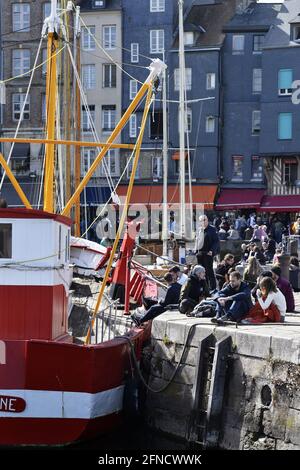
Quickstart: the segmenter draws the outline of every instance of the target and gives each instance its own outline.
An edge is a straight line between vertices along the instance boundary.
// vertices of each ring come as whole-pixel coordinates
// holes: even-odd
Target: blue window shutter
[[[282,140],[285,139],[291,139],[292,137],[292,113],[280,113],[278,119],[278,138]]]
[[[278,88],[281,89],[290,89],[292,88],[293,76],[293,70],[291,69],[280,69],[278,75]]]

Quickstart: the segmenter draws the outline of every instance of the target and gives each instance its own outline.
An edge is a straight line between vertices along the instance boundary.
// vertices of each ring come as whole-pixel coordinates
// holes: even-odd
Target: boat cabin
[[[59,215],[37,210],[8,208],[0,210],[0,330],[2,339],[41,339],[54,340],[66,334],[67,328],[67,317],[69,289],[72,277],[72,268],[70,264],[70,233],[71,219]]]

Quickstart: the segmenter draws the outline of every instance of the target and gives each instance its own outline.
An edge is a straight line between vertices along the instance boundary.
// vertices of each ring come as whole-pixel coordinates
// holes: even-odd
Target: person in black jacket
[[[214,323],[221,323],[228,320],[237,322],[244,318],[248,313],[253,304],[252,304],[250,287],[244,282],[242,280],[241,274],[237,271],[233,271],[229,277],[229,285],[220,291],[214,296],[213,300],[216,300],[218,304],[216,317],[215,317],[210,320]]]
[[[160,301],[156,304],[151,306],[145,313],[143,316],[139,317],[135,314],[132,314],[131,317],[132,321],[138,326],[147,321],[153,319],[157,316],[166,311],[168,305],[179,305],[179,298],[181,289],[181,285],[179,283],[175,282],[171,273],[166,273],[164,279],[167,283],[168,287],[166,292],[165,299]]]
[[[216,290],[216,280],[213,268],[213,257],[220,252],[219,238],[216,231],[215,227],[209,224],[208,219],[206,215],[201,215],[199,218],[200,224],[200,228],[197,235],[195,247],[198,265],[202,265],[206,269],[206,274],[210,289],[212,291]]]
[[[209,297],[209,290],[205,278],[205,269],[200,265],[195,265],[188,279],[181,289],[179,311],[184,314],[190,313],[194,308],[198,304],[207,297]]]

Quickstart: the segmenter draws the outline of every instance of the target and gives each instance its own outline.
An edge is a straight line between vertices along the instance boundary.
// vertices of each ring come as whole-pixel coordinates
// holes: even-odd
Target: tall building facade
[[[81,127],[83,140],[94,140],[95,135],[92,130],[91,119],[95,125],[96,135],[101,142],[105,142],[121,117],[122,111],[122,18],[121,0],[108,0],[104,1],[86,0],[78,3],[80,7],[81,15],[83,22],[81,26],[81,78],[87,101],[87,107],[82,101]],[[106,170],[102,162],[89,185],[96,185],[107,186],[107,172],[114,183],[120,173],[120,157],[118,149],[111,149],[105,157],[107,165]],[[97,150],[90,147],[82,148],[82,174],[84,174],[95,158]],[[120,135],[116,142],[122,141]]]

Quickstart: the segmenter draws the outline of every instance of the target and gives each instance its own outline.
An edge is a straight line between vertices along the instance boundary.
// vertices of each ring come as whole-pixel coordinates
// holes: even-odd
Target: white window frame
[[[17,76],[27,74],[30,70],[30,49],[13,49],[12,54],[12,72],[13,76]]]
[[[206,116],[206,122],[205,126],[206,130],[206,133],[210,133],[211,134],[215,132],[216,126],[216,120],[214,116]]]
[[[234,34],[232,37],[232,54],[235,55],[240,55],[244,54],[245,42],[245,36],[240,34]],[[242,48],[237,48],[238,43],[240,39],[242,43]]]
[[[13,93],[12,96],[12,120],[15,121],[19,121],[23,105],[23,104],[25,100],[26,93]],[[27,100],[25,107],[23,116],[23,120],[30,120],[30,95],[28,95]]]
[[[117,80],[116,65],[114,64],[109,63],[107,64],[103,64],[102,68],[103,74],[103,78],[102,76],[103,81],[102,84],[102,88],[116,88],[117,84]],[[108,86],[106,86],[105,78],[105,74],[106,68],[109,68],[109,79]],[[113,84],[113,69],[115,72],[115,84]]]
[[[206,74],[206,90],[215,90],[216,86],[216,73],[213,73],[211,72]]]
[[[280,72],[288,69],[279,69],[278,74],[278,95],[281,96],[291,96],[293,92],[293,88],[279,88],[279,76]],[[293,74],[293,69],[289,69],[287,70],[292,70],[292,76]],[[292,81],[293,83],[293,80]],[[292,86],[292,83],[291,84]]]
[[[107,50],[112,50],[116,48],[117,34],[117,28],[115,24],[111,24],[113,25],[103,25],[103,31],[102,29],[103,37],[103,48]]]
[[[85,176],[86,173],[94,161],[96,157],[96,150],[95,148],[87,147],[83,147],[81,153],[82,160],[81,169],[81,177]],[[99,177],[99,165],[94,172],[92,177]]]
[[[43,62],[42,69],[42,76],[45,76],[47,73],[47,61],[46,63],[47,57],[47,48],[43,48],[42,51],[42,64]]]
[[[43,19],[44,21],[46,17],[50,16],[51,12],[51,2],[44,2],[43,5]]]
[[[83,86],[85,90],[94,89],[96,88],[96,68],[95,64],[84,64],[81,66],[82,76],[82,80]]]
[[[13,32],[18,32],[22,33],[31,31],[30,30],[30,3],[13,3],[12,6],[12,20]]]
[[[155,12],[164,12],[165,10],[165,0],[150,0],[150,12],[154,13]]]
[[[192,89],[192,68],[185,68],[185,89],[188,91]],[[180,81],[179,70],[178,68],[174,70],[174,91],[179,91],[180,85]]]
[[[138,91],[138,84],[137,80],[130,80],[130,86],[129,95],[129,99],[132,100],[134,99]]]
[[[130,179],[132,172],[133,159],[132,158],[127,166],[127,179]],[[139,179],[140,177],[140,166],[141,162],[139,160],[137,167],[135,177],[135,179]],[[128,156],[127,163],[128,163],[129,158]]]
[[[262,37],[264,40],[261,42],[264,43],[265,37],[265,35],[263,34],[254,34],[253,37],[253,54],[261,54],[262,52],[262,47],[256,50],[255,49],[255,38],[260,37]]]
[[[95,105],[91,104],[93,105],[88,105],[89,109],[89,114],[86,109],[82,109],[81,122],[81,128],[83,132],[91,132],[93,127],[94,127],[96,113],[95,110]]]
[[[185,132],[190,133],[191,133],[192,129],[192,109],[188,107],[185,110],[185,119],[184,128]],[[178,112],[178,133],[180,130],[180,122],[181,116],[180,112]]]
[[[137,134],[137,118],[136,114],[132,114],[130,117],[129,124],[129,137],[132,138],[136,138]]]
[[[193,46],[195,42],[195,33],[192,31],[188,31],[184,32],[184,45],[187,46]]]
[[[163,160],[161,156],[152,156],[152,170],[153,180],[157,180],[162,178],[163,170]],[[156,169],[156,173],[155,171]]]
[[[252,74],[252,93],[255,94],[261,94],[262,90],[262,68],[254,68]]]
[[[41,114],[43,124],[47,119],[47,115],[46,98],[46,93],[42,93],[41,98],[41,103],[42,107]]]
[[[107,166],[107,170],[111,176],[117,176],[118,174],[118,164],[117,153],[117,149],[109,149],[107,153],[104,158],[106,162]],[[100,176],[106,176],[105,167],[104,169],[104,164],[103,161],[100,167]]]
[[[252,135],[258,135],[260,134],[261,126],[261,111],[259,110],[253,110],[252,113]]]
[[[90,50],[95,50],[96,46],[94,37],[96,32],[96,28],[95,25],[92,25],[85,27],[82,29],[82,33],[81,37],[82,41],[81,40],[82,49],[87,51]]]
[[[153,30],[150,30],[150,53],[152,54],[163,53],[164,51],[164,30],[162,29],[157,29]]]
[[[116,108],[115,104],[110,106],[115,106],[115,108],[105,108],[105,104],[102,108],[101,123],[102,121],[102,131],[103,133],[110,132],[115,128],[116,122]]]
[[[131,43],[131,63],[138,63],[139,61],[139,43]]]

